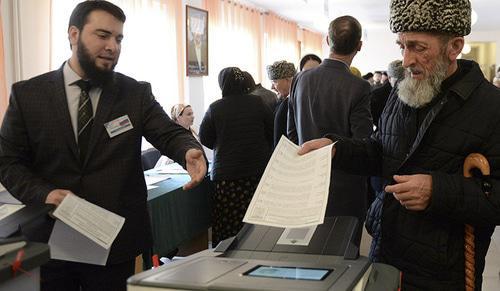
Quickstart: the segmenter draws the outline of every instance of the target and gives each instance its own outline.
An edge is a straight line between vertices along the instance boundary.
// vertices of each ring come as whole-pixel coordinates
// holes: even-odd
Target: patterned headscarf
[[[219,85],[222,91],[222,97],[233,95],[241,95],[245,94],[245,85],[244,87],[245,79],[243,73],[239,68],[235,67],[227,67],[222,70],[219,74],[218,79]]]
[[[469,0],[392,0],[390,6],[390,27],[393,32],[438,32],[445,33],[457,36],[464,36],[469,34],[471,30],[471,6]]]
[[[186,108],[191,107],[190,105],[179,104],[175,104],[171,109],[171,117],[173,121],[177,122],[179,116],[181,116]]]

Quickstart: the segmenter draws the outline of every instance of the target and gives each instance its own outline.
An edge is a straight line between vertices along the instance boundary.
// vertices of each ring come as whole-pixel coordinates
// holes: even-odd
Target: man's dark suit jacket
[[[372,124],[369,103],[370,86],[367,82],[353,75],[346,64],[332,59],[326,59],[317,67],[300,73],[292,84],[289,103],[288,120],[288,134],[290,139],[300,145],[307,141],[322,137],[326,134],[334,132],[340,135],[353,138],[362,138],[369,137],[372,132]],[[363,220],[366,214],[366,178],[349,174],[332,168],[332,177],[330,183],[330,192],[326,216],[345,215],[358,217]]]
[[[80,197],[122,216],[127,220],[113,244],[108,260],[108,264],[118,263],[133,258],[151,245],[152,237],[147,207],[147,192],[141,164],[141,140],[143,136],[164,154],[185,165],[185,152],[190,148],[201,148],[190,132],[174,123],[155,100],[148,83],[138,82],[122,74],[114,73],[114,78],[103,89],[96,112],[86,158],[80,163],[77,144],[70,119],[61,68],[26,81],[22,81],[13,85],[9,105],[0,132],[0,180],[10,193],[26,204],[43,204],[50,191],[56,189],[68,189]],[[110,139],[103,124],[127,114],[134,128]],[[28,239],[47,242],[54,221],[47,216],[44,221],[38,221],[38,225],[26,230]]]

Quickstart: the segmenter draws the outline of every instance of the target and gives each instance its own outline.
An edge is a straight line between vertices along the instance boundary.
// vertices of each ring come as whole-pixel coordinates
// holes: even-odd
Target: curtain
[[[176,60],[176,65],[175,70],[176,78],[174,79],[177,84],[178,91],[177,93],[179,97],[176,103],[184,103],[185,97],[185,90],[184,92],[185,84],[185,75],[186,69],[185,64],[185,50],[182,44],[184,41],[183,26],[184,22],[183,21],[182,15],[183,8],[182,1],[174,0],[167,0],[167,17],[169,24],[168,23],[169,39],[170,45],[174,45],[176,49],[174,56]]]
[[[318,56],[322,59],[324,58],[322,45],[325,38],[322,34],[312,32],[308,30],[302,28],[301,56],[301,57],[307,54],[315,54]]]
[[[207,106],[213,101],[220,98],[220,89],[218,85],[218,74],[224,68],[230,66],[236,66],[252,75],[258,84],[262,78],[261,43],[262,31],[260,17],[260,12],[255,9],[240,4],[233,1],[211,0],[204,2],[204,6],[209,12],[209,76],[204,78],[205,92],[205,103]]]
[[[1,14],[1,10],[0,13],[0,124],[2,120],[8,105],[8,100],[6,84],[5,67],[4,45],[3,36],[3,26]],[[0,8],[1,6],[1,0],[0,1]]]
[[[270,87],[271,83],[267,78],[265,66],[274,63],[275,61],[284,60],[294,63],[297,67],[300,60],[300,51],[297,34],[298,28],[296,23],[284,19],[273,13],[268,13],[263,16],[264,28],[264,41],[263,46],[264,50],[263,59],[263,66],[262,70],[265,77],[262,82],[264,86]]]

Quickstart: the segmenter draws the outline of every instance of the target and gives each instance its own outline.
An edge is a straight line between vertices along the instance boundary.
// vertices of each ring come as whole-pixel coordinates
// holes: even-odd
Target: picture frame
[[[207,76],[209,71],[208,52],[208,11],[187,5],[186,6],[186,76]]]

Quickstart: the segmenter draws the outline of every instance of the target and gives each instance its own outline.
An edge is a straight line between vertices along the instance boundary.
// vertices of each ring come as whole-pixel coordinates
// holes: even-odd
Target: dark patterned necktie
[[[78,113],[77,127],[78,133],[78,143],[80,154],[80,160],[83,162],[86,155],[92,127],[93,119],[93,111],[91,101],[89,96],[89,92],[91,88],[90,81],[80,80],[75,83],[81,88],[79,100]]]

